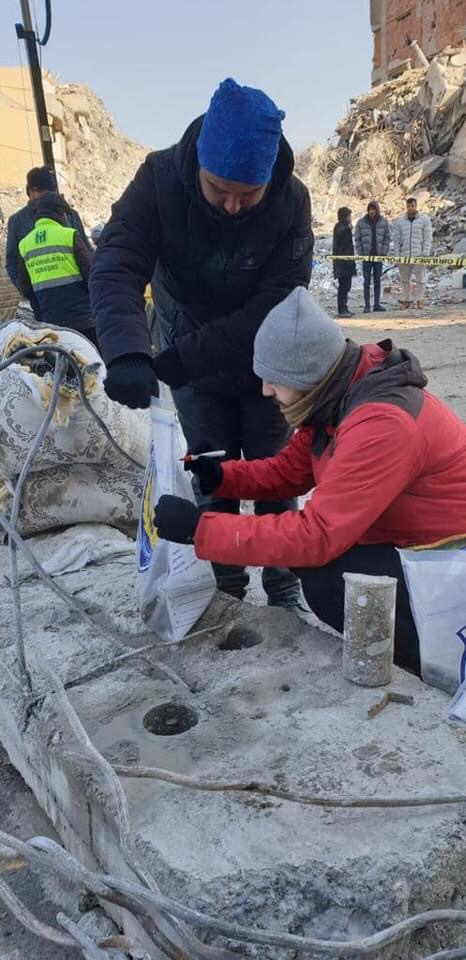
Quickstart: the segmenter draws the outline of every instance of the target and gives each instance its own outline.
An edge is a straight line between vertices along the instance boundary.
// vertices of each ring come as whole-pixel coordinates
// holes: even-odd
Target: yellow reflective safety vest
[[[24,261],[31,284],[35,293],[44,290],[84,281],[73,253],[73,241],[76,230],[62,225],[54,220],[45,217],[37,220],[34,229],[21,240],[18,248],[20,254]]]

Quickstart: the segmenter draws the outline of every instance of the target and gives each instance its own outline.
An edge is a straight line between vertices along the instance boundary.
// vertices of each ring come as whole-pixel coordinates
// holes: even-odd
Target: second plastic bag
[[[180,460],[185,451],[185,443],[173,409],[162,408],[159,401],[152,401],[151,409],[152,429],[152,442],[149,462],[146,473],[137,541],[138,573],[138,591],[142,618],[165,642],[176,642],[183,639],[208,606],[216,590],[215,576],[209,562],[196,558],[193,546],[173,543],[158,539],[153,520],[154,508],[160,497],[165,494],[178,496],[194,501],[190,480]]]
[[[428,683],[453,694],[465,679],[466,657],[466,548],[459,549],[453,542],[446,549],[399,550],[404,575],[409,594],[411,607],[419,639],[422,678]]]

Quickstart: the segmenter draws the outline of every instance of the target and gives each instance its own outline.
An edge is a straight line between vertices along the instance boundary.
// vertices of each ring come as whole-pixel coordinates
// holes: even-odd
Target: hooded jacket
[[[342,208],[339,212],[339,218],[334,228],[333,237],[332,254],[336,256],[348,255],[353,257],[354,253],[353,236],[351,227],[348,225],[346,217],[351,213],[347,208]],[[357,272],[354,260],[337,260],[333,262],[333,272],[335,280],[344,277],[353,277]]]
[[[106,364],[127,353],[151,353],[143,302],[144,287],[153,278],[153,294],[165,345],[175,344],[191,380],[224,370],[252,375],[252,348],[255,335],[266,314],[296,286],[309,284],[313,244],[309,194],[304,185],[294,176],[292,151],[283,136],[267,193],[258,206],[231,218],[207,204],[199,189],[196,144],[203,118],[194,121],[176,146],[150,154],[119,201],[113,207],[112,216],[101,237],[91,270],[90,291],[99,340]]]
[[[231,461],[223,464],[223,480],[214,495],[223,499],[280,500],[302,495],[314,488],[302,511],[260,517],[203,513],[194,538],[198,557],[226,564],[304,567],[325,565],[356,544],[389,543],[399,546],[421,545],[466,532],[466,427],[446,405],[424,389],[426,380],[416,358],[386,342],[362,346],[351,385],[342,397],[337,394],[333,411],[328,415],[327,442],[320,453],[313,453],[314,422],[299,428],[283,451],[273,458],[253,461]]]
[[[371,255],[372,249],[373,228],[372,224],[375,223],[376,256],[384,256],[388,254],[390,246],[390,231],[388,222],[386,218],[381,216],[379,204],[373,201],[371,205],[377,207],[377,216],[373,222],[368,214],[359,219],[356,224],[354,240],[357,255]]]

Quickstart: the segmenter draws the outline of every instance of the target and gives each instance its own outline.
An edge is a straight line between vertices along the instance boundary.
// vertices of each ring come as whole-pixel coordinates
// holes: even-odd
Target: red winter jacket
[[[456,534],[466,534],[466,425],[436,397],[419,386],[405,383],[406,360],[418,362],[405,351],[392,350],[389,340],[382,345],[364,345],[349,392],[356,389],[357,399],[338,423],[323,453],[318,457],[310,450],[315,431],[312,426],[299,427],[285,448],[276,457],[253,461],[230,461],[223,465],[223,482],[214,494],[226,499],[279,500],[305,494],[314,487],[312,496],[301,511],[259,517],[204,512],[197,529],[194,546],[198,557],[222,563],[242,565],[268,565],[280,567],[322,566],[357,544],[390,542],[397,546],[428,544]],[[388,357],[396,355],[401,359],[391,366],[391,382],[387,384],[385,369]]]

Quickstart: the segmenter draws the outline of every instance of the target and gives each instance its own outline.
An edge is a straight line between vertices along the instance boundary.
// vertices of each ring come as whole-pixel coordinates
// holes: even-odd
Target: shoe
[[[310,609],[304,599],[302,600],[298,599],[291,601],[280,603],[271,603],[269,598],[268,603],[268,607],[279,607],[293,614],[306,623],[312,625],[316,626],[316,617]]]
[[[406,309],[410,308],[411,304],[410,302],[406,301],[401,301],[400,299],[399,304],[399,308],[402,309]]]
[[[347,310],[345,311],[339,312],[338,315],[339,318],[352,317],[353,315],[354,314]]]
[[[373,309],[375,313],[376,312],[386,312],[386,308],[382,305],[380,304],[376,304]]]
[[[371,311],[371,310],[370,306],[365,306],[363,312],[366,313],[370,313]]]
[[[416,307],[417,309],[421,309],[425,306],[424,301],[420,300],[419,299],[416,303]]]

